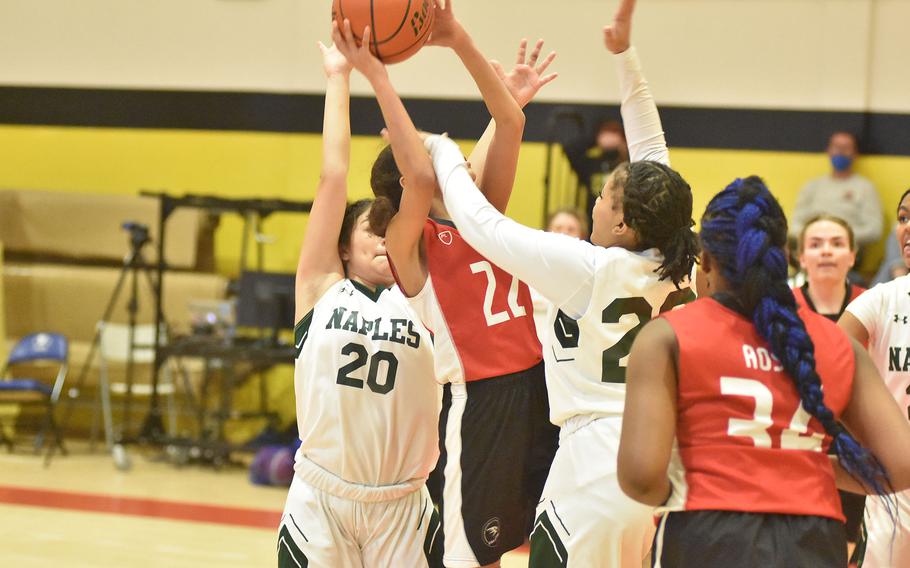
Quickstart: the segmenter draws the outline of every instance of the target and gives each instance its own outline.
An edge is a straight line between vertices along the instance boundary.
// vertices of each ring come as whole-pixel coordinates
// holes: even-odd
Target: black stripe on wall
[[[322,127],[323,95],[305,94],[20,87],[0,86],[0,124],[245,131],[300,133],[319,133]],[[866,154],[910,155],[910,115],[854,112],[800,111],[662,106],[660,110],[669,144],[675,147],[817,152],[823,149],[831,132],[843,128],[859,135]],[[589,130],[602,118],[619,118],[617,105],[535,103],[527,108],[526,140],[538,142],[570,136],[581,128]],[[425,99],[409,99],[405,103],[415,123],[426,131],[445,132],[456,138],[478,138],[489,118],[481,101]],[[376,101],[368,97],[353,97],[351,104],[353,134],[374,135],[384,126]]]

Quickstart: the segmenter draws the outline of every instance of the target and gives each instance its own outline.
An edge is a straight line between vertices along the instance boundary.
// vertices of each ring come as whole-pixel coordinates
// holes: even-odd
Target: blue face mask
[[[851,157],[844,155],[833,155],[830,159],[833,167],[835,171],[839,172],[843,172],[849,169],[852,164],[853,160]]]

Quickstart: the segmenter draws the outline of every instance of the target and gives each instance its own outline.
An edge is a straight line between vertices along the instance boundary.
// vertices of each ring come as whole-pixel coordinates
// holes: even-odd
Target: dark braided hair
[[[372,167],[370,184],[376,198],[370,212],[369,223],[374,234],[384,236],[389,222],[399,209],[403,191],[400,181],[402,176],[394,157],[391,145],[387,145],[378,155]]]
[[[719,264],[721,274],[727,279],[732,289],[733,298],[741,312],[751,318],[760,336],[766,340],[797,388],[803,409],[820,421],[832,439],[832,448],[846,471],[876,493],[882,495],[889,493],[890,481],[880,462],[842,427],[825,403],[821,381],[816,369],[813,342],[797,312],[796,301],[787,283],[787,260],[785,254],[787,239],[787,225],[785,216],[779,204],[759,177],[752,176],[745,179],[737,179],[710,201],[701,222],[701,245]]]
[[[613,187],[615,191],[622,190],[622,203],[624,222],[638,234],[640,248],[657,248],[663,256],[662,264],[656,270],[660,280],[669,279],[677,286],[690,275],[699,253],[698,239],[692,229],[694,222],[692,218],[692,194],[690,186],[676,171],[661,163],[653,161],[641,161],[618,166],[613,176]]]

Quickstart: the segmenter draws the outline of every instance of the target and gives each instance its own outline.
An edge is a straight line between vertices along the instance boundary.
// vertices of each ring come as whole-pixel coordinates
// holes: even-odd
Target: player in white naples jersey
[[[427,138],[447,208],[464,238],[487,258],[529,284],[560,309],[549,327],[550,339],[545,358],[552,421],[561,427],[560,444],[544,489],[531,541],[531,567],[642,566],[654,529],[652,510],[625,497],[617,483],[616,462],[625,392],[625,366],[631,343],[641,326],[657,315],[695,298],[688,281],[699,248],[692,227],[692,193],[687,183],[668,166],[668,153],[657,111],[629,39],[634,1],[623,0],[612,26],[605,28],[605,45],[616,55],[622,92],[622,111],[632,162],[611,173],[594,209],[591,243],[528,228],[508,219],[487,202],[472,181],[458,146],[443,135]]]
[[[384,240],[371,232],[368,219],[371,202],[363,199],[347,207],[347,177],[350,151],[349,98],[350,64],[335,47],[321,46],[327,78],[322,172],[297,270],[295,321],[295,387],[297,418],[301,444],[295,459],[295,473],[279,529],[278,566],[385,567],[390,566],[441,567],[442,547],[438,518],[424,483],[438,456],[437,424],[441,394],[434,378],[432,339],[397,287],[388,289],[394,282],[385,253]]]
[[[445,543],[445,565],[450,568],[497,567],[503,554],[525,543],[558,440],[558,430],[550,423],[541,347],[536,337],[527,285],[512,277],[466,244],[448,218],[429,155],[382,63],[371,54],[368,26],[357,43],[347,20],[342,37],[336,34],[338,47],[371,84],[385,120],[390,146],[379,153],[371,172],[371,185],[376,197],[369,223],[387,238],[389,259],[398,283],[425,324],[435,333],[436,379],[445,384],[439,430],[441,449],[436,487]],[[556,54],[539,59],[543,41],[538,41],[526,62],[526,41],[522,41],[514,70],[496,72],[453,13],[452,0],[437,1],[433,34],[428,44],[452,48],[474,80],[493,119],[474,149],[470,158],[486,196],[504,210],[511,194],[525,121],[521,106],[531,101],[540,88],[556,76],[543,74]]]
[[[910,276],[903,276],[868,290],[848,305],[838,324],[849,334],[862,343],[867,344],[871,356],[892,395],[906,416],[910,419]],[[867,542],[863,567],[878,568],[897,566],[910,566],[910,490],[896,494],[898,507],[897,530],[893,531],[892,514],[881,500],[866,499],[866,518]],[[902,195],[898,206],[896,231],[904,262],[910,267],[910,189]]]

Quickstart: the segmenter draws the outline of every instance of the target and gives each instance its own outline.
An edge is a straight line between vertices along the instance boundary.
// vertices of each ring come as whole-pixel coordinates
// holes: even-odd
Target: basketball
[[[425,44],[433,28],[435,0],[333,0],[332,17],[342,27],[344,19],[350,20],[353,35],[359,43],[364,29],[368,24],[372,31],[370,50],[379,60],[386,64],[401,62],[415,54]]]

